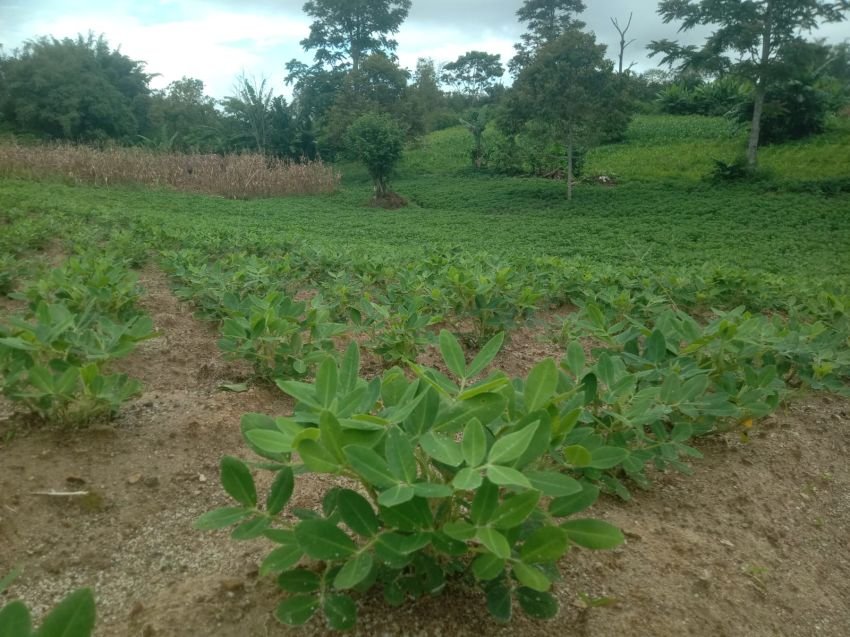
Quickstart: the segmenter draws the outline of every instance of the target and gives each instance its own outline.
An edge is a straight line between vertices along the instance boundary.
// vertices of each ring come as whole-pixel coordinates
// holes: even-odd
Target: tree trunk
[[[747,152],[747,160],[749,168],[752,170],[757,167],[758,155],[758,150],[760,135],[761,121],[766,94],[764,86],[760,84],[756,89],[755,96],[753,116]]]
[[[568,201],[572,201],[573,187],[573,132],[571,127],[569,131],[568,142],[568,169],[567,173],[568,191]]]
[[[754,100],[754,108],[747,153],[748,169],[753,170],[757,167],[761,122],[762,115],[766,96],[768,67],[772,46],[771,15],[771,4],[768,3],[763,32],[759,74],[756,85]]]

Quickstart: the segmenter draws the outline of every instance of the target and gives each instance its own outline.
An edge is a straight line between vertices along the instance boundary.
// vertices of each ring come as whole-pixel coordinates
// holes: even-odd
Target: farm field
[[[523,491],[524,483],[491,467],[535,468],[549,517],[599,519],[621,530],[620,542],[569,534],[569,553],[533,564],[561,611],[548,623],[528,617],[546,604],[515,601],[510,625],[488,616],[489,593],[450,577],[441,596],[419,595],[426,585],[408,582],[403,606],[389,608],[379,592],[354,593],[359,616],[356,634],[467,635],[844,635],[850,633],[850,561],[845,554],[850,524],[850,398],[850,197],[807,189],[708,184],[700,139],[731,155],[737,138],[710,118],[637,119],[625,144],[599,148],[588,159],[588,173],[617,175],[616,186],[580,185],[570,205],[560,181],[469,175],[460,130],[441,131],[410,152],[393,186],[411,205],[392,211],[364,207],[370,193],[364,175],[343,165],[343,186],[337,194],[246,201],[139,188],[98,188],[55,181],[0,180],[0,368],[5,396],[0,403],[0,571],[20,569],[14,592],[39,616],[75,587],[92,586],[97,597],[98,635],[294,635],[333,634],[318,615],[302,627],[284,627],[273,618],[282,591],[260,567],[271,549],[265,526],[237,543],[225,531],[193,528],[200,516],[234,503],[218,482],[221,457],[281,463],[280,448],[271,451],[239,429],[243,414],[290,416],[292,426],[331,431],[311,406],[329,384],[341,393],[354,342],[359,349],[359,381],[383,386],[364,410],[373,420],[338,415],[357,445],[384,448],[381,428],[409,431],[421,410],[398,413],[415,394],[435,396],[431,443],[486,430],[487,474],[507,491]],[[791,184],[845,177],[840,137],[833,131],[811,143],[765,151],[763,161]],[[296,480],[282,519],[295,520],[298,509],[320,511],[326,491],[354,485],[358,472],[327,470],[339,461],[317,453]],[[456,467],[478,465],[423,442],[423,458],[448,476],[460,502],[476,488],[461,488]],[[505,437],[531,430],[546,441],[525,466],[533,442],[499,465],[493,451]],[[822,171],[803,160],[818,149],[835,156]],[[574,481],[593,504],[585,508],[565,493]],[[259,492],[269,491],[274,474],[255,470]],[[534,577],[516,567],[525,589]],[[563,476],[552,487],[541,474]],[[330,400],[317,409],[342,410]]]

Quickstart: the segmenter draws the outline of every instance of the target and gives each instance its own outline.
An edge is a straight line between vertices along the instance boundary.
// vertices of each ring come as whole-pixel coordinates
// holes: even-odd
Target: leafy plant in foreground
[[[0,634],[4,637],[88,637],[92,634],[95,623],[95,601],[91,589],[85,588],[71,593],[47,614],[38,630],[33,630],[32,621],[29,610],[23,602],[18,600],[13,601],[0,608]],[[0,580],[0,594],[11,583],[15,576],[15,573]]]
[[[549,590],[558,576],[557,562],[574,545],[596,549],[611,548],[623,542],[623,535],[613,526],[594,519],[566,519],[593,504],[599,492],[595,486],[552,470],[546,455],[552,440],[565,432],[551,430],[558,371],[551,359],[533,372],[518,392],[504,373],[496,372],[476,382],[501,347],[502,335],[493,338],[468,365],[456,338],[444,331],[439,339],[443,358],[455,381],[435,370],[416,368],[418,378],[410,380],[396,367],[370,383],[359,377],[359,351],[353,343],[339,363],[328,357],[319,366],[314,384],[288,380],[277,381],[281,389],[298,400],[294,415],[288,418],[249,414],[243,417],[242,432],[247,443],[277,475],[261,507],[250,467],[238,458],[226,457],[221,461],[221,484],[238,505],[212,511],[198,519],[198,529],[216,529],[232,526],[235,540],[264,536],[277,544],[261,565],[261,574],[277,574],[279,587],[287,593],[275,614],[281,622],[299,626],[321,611],[330,628],[351,629],[356,621],[355,595],[377,587],[390,605],[443,591],[448,580],[457,578],[485,590],[489,612],[499,620],[510,620],[514,599],[529,616],[545,620],[557,614],[558,602]],[[295,519],[280,516],[305,473],[326,474],[346,479],[352,488],[333,488],[325,494],[320,511],[293,509]]]

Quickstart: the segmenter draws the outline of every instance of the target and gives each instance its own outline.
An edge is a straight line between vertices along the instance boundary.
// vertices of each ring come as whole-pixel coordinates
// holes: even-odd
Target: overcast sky
[[[71,1],[53,0],[0,0],[0,41],[8,51],[36,35],[71,36],[85,32],[103,33],[111,44],[132,58],[146,61],[148,72],[161,74],[151,82],[156,89],[184,76],[203,79],[208,93],[218,98],[230,94],[234,79],[240,72],[269,78],[277,92],[290,93],[283,83],[285,62],[295,57],[309,63],[313,57],[302,50],[298,42],[308,35],[310,21],[302,12],[303,0],[242,0],[238,1],[152,0],[131,2],[124,0]],[[514,15],[523,0],[414,0],[411,12],[396,38],[399,42],[397,53],[401,65],[413,69],[419,57],[430,57],[438,63],[451,61],[470,49],[502,54],[503,63],[512,57],[514,44],[523,30]],[[585,0],[589,7],[582,17],[601,42],[609,45],[609,57],[615,57],[618,37],[609,19],[614,16],[625,22],[631,10],[635,13],[629,37],[636,40],[626,52],[626,62],[636,62],[638,71],[655,67],[655,62],[646,58],[644,49],[651,39],[677,38],[676,25],[664,25],[656,13],[657,0]],[[837,42],[850,36],[850,23],[825,26],[817,35]]]

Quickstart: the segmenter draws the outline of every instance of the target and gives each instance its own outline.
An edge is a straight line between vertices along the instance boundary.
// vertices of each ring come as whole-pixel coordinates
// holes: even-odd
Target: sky
[[[111,45],[133,59],[146,61],[146,71],[159,74],[150,84],[157,89],[184,76],[203,79],[208,94],[220,98],[232,93],[235,78],[241,73],[257,78],[266,77],[277,92],[289,96],[290,90],[284,83],[286,61],[296,58],[309,63],[313,58],[298,43],[308,35],[310,20],[302,11],[303,0],[151,0],[131,2],[124,0],[65,1],[61,0],[0,0],[0,41],[7,51],[36,36],[49,35],[60,38],[90,31],[104,35]],[[419,57],[432,58],[437,64],[452,61],[469,49],[501,54],[504,63],[513,56],[513,45],[524,30],[514,16],[523,0],[413,0],[412,11],[396,37],[399,43],[396,53],[402,66],[413,70]],[[581,17],[602,43],[607,44],[609,57],[616,57],[618,36],[609,19],[616,16],[623,24],[634,11],[633,23],[627,36],[636,40],[626,51],[626,64],[634,62],[638,72],[656,67],[656,62],[646,57],[646,45],[653,39],[667,38],[698,42],[706,32],[679,35],[675,24],[664,25],[656,12],[657,0],[585,0],[589,8]],[[837,42],[850,36],[850,23],[823,26],[815,35]]]

